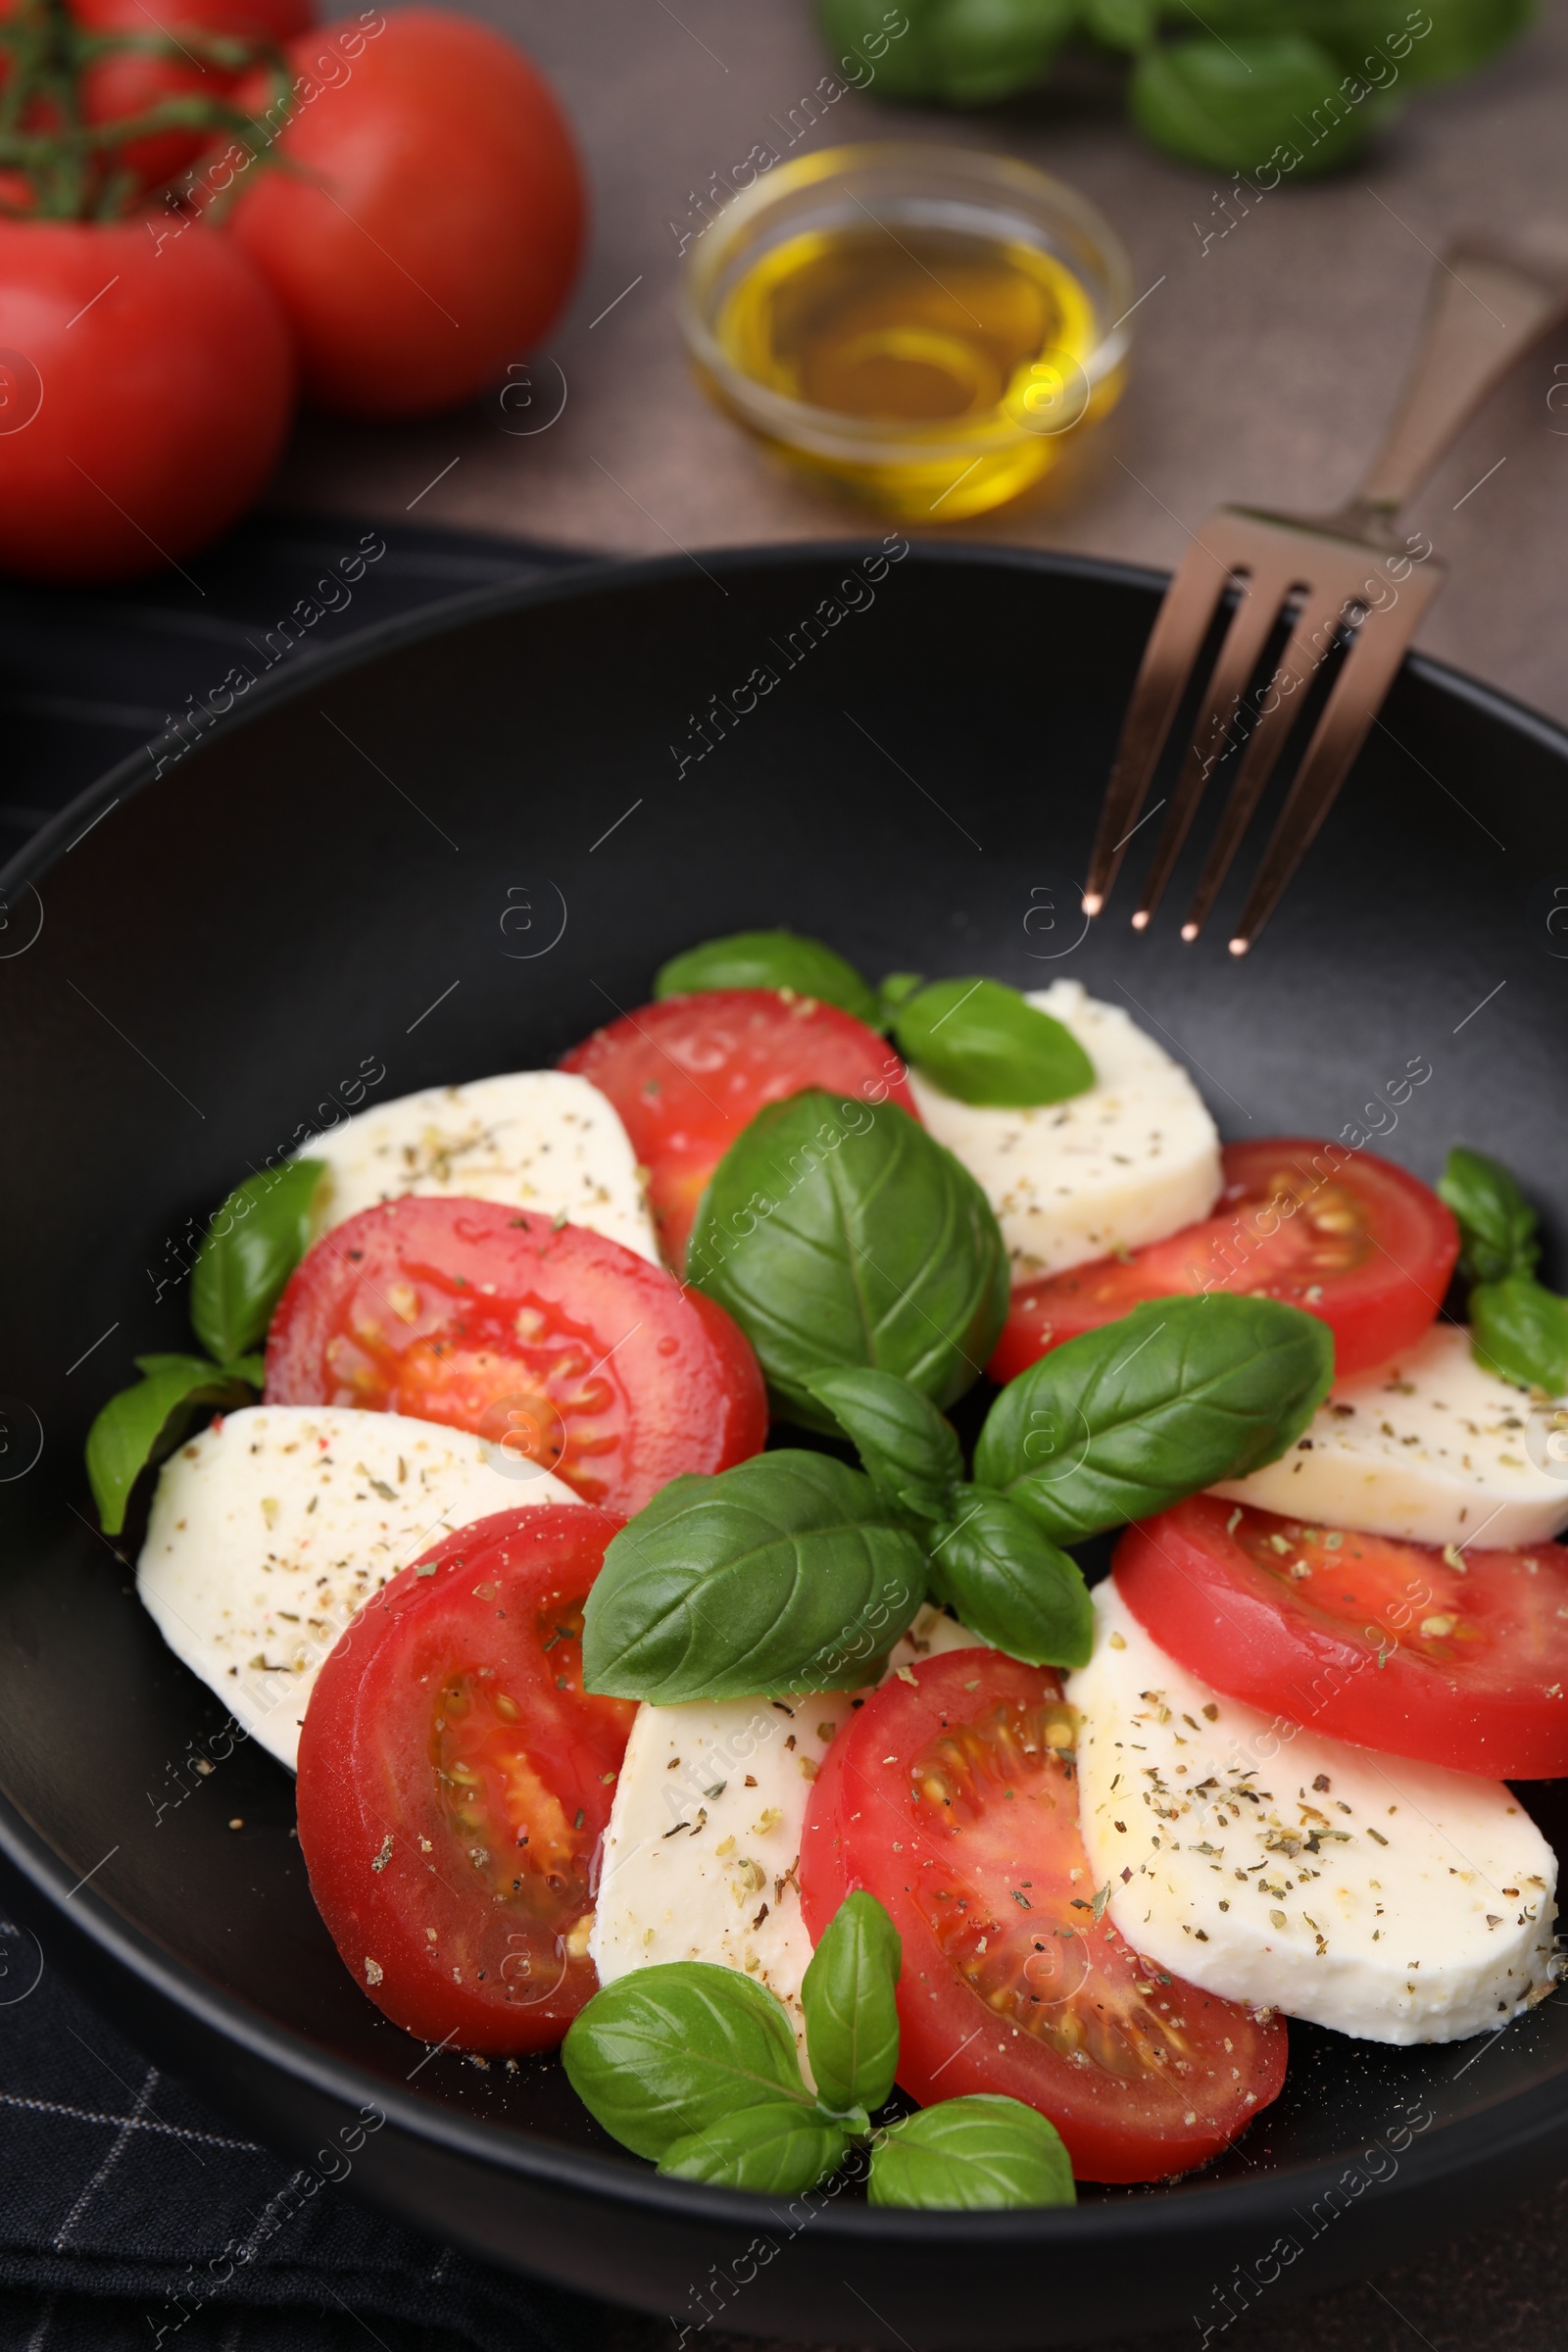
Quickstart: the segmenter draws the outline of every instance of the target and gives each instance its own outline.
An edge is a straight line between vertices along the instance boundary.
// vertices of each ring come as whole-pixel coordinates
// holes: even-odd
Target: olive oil
[[[1020,493],[1057,463],[1066,434],[1112,404],[1120,389],[1119,372],[1096,385],[1087,370],[1102,332],[1087,288],[1057,257],[1020,236],[869,215],[842,225],[807,227],[760,251],[728,288],[714,316],[714,335],[727,360],[753,384],[839,420],[814,449],[796,434],[781,443],[791,460],[907,519],[944,521],[973,514]]]

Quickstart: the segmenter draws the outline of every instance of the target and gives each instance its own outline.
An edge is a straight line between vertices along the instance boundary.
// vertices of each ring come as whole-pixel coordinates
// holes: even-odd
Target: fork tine
[[[1099,914],[1115,880],[1124,852],[1191,673],[1219,603],[1233,575],[1199,542],[1189,549],[1166,591],[1144,654],[1105,792],[1083,898],[1084,912]]]
[[[1213,906],[1246,831],[1292,730],[1299,708],[1293,696],[1308,684],[1322,655],[1314,657],[1314,640],[1337,633],[1344,611],[1345,596],[1326,597],[1306,590],[1288,646],[1274,674],[1276,699],[1272,709],[1260,712],[1250,734],[1181,934],[1186,942],[1196,939]],[[1287,676],[1295,682],[1288,694],[1283,686]]]
[[[1259,565],[1249,582],[1241,582],[1241,599],[1219,652],[1201,711],[1178,780],[1132,926],[1144,930],[1156,909],[1191,826],[1210,775],[1230,734],[1242,698],[1260,659],[1279,611],[1289,574],[1266,580]]]
[[[1391,612],[1372,612],[1362,620],[1308,744],[1260,864],[1230,950],[1235,956],[1246,954],[1261,930],[1332,807],[1396,676],[1424,607],[1442,583],[1441,566],[1433,566],[1438,576],[1406,582],[1407,608],[1396,624]]]

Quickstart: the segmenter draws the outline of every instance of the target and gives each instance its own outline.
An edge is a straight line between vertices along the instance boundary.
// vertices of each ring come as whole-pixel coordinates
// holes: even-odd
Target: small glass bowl
[[[1111,410],[1123,389],[1131,340],[1132,268],[1120,239],[1096,207],[1063,182],[1005,156],[895,142],[832,148],[775,168],[743,191],[693,244],[681,284],[681,324],[698,380],[714,403],[818,485],[829,484],[901,520],[939,523],[970,517],[1019,495],[1056,465],[1066,443]],[[1001,392],[980,384],[958,413],[915,418],[843,413],[763,381],[735,352],[738,296],[787,244],[854,229],[863,240],[868,221],[902,245],[912,230],[1025,246],[1067,294],[1073,331],[1015,367]],[[959,354],[950,368],[959,404],[963,396]],[[948,292],[916,255],[908,259]]]

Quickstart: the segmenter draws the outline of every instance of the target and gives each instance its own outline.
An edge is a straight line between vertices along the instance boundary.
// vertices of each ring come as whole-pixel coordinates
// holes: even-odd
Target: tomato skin
[[[607,1096],[620,1115],[639,1160],[650,1172],[649,1197],[664,1254],[679,1268],[700,1200],[713,1169],[745,1127],[762,1106],[816,1087],[875,1103],[891,1100],[919,1121],[903,1060],[875,1032],[836,1006],[768,990],[720,990],[663,999],[608,1024],[561,1058],[560,1067],[585,1076]]]
[[[426,2040],[500,2055],[553,2047],[598,1984],[580,1925],[591,1907],[596,1859],[636,1705],[582,1693],[580,1641],[558,1636],[546,1652],[540,1629],[586,1595],[619,1519],[588,1506],[556,1504],[497,1514],[457,1532],[392,1580],[351,1622],[321,1669],[307,1710],[299,1748],[298,1828],[314,1897],[346,1964],[372,2000],[401,2027]],[[438,1745],[441,1709],[453,1685],[471,1723],[462,1789],[438,1767],[459,1759]],[[481,1831],[465,1827],[461,1807],[476,1806]]]
[[[1257,1291],[1314,1313],[1332,1327],[1339,1377],[1372,1368],[1416,1342],[1436,1318],[1457,1258],[1460,1238],[1452,1214],[1433,1190],[1390,1161],[1305,1139],[1289,1138],[1229,1145],[1223,1152],[1224,1190],[1213,1216],[1161,1242],[1016,1287],[1005,1328],[987,1371],[1002,1385],[1054,1348],[1152,1298],[1216,1290]],[[1314,1215],[1336,1221],[1327,1230],[1313,1226]],[[1319,1260],[1354,1259],[1339,1268]],[[1330,1152],[1329,1174],[1318,1172]]]
[[[1472,1549],[1456,1570],[1438,1547],[1346,1532],[1330,1546],[1319,1530],[1303,1543],[1298,1522],[1200,1494],[1126,1531],[1113,1557],[1117,1588],[1149,1634],[1172,1658],[1227,1695],[1351,1743],[1497,1780],[1568,1775],[1568,1699],[1547,1695],[1552,1686],[1568,1691],[1568,1547],[1550,1541],[1519,1551]],[[1309,1565],[1308,1577],[1292,1579],[1292,1563]]]
[[[312,0],[171,0],[153,16],[135,0],[68,0],[71,16],[82,26],[94,31],[154,34],[164,30],[176,36],[184,25],[239,39],[282,43],[306,31],[315,18]]]
[[[0,565],[44,580],[96,581],[129,577],[187,556],[238,516],[270,472],[289,423],[296,368],[285,321],[268,288],[233,245],[194,226],[156,249],[143,223],[102,224],[0,220],[0,307],[6,341],[36,375],[0,386],[17,414],[32,409],[28,422],[0,433]]]
[[[266,1398],[274,1403],[334,1403],[400,1412],[478,1432],[509,1449],[524,1478],[529,1460],[553,1471],[585,1499],[630,1516],[676,1474],[718,1471],[760,1450],[767,1435],[765,1389],[751,1346],[722,1307],[612,1240],[588,1230],[484,1200],[412,1196],[364,1211],[329,1230],[300,1261],[279,1301],[268,1340]]]
[[[1284,2021],[1215,1997],[1140,1960],[1091,1901],[1095,1892],[1077,1825],[1076,1776],[1057,1748],[1072,1719],[1056,1676],[988,1650],[952,1650],[882,1686],[837,1735],[820,1769],[801,1841],[801,1910],[814,1942],[848,1892],[863,1886],[885,1905],[902,1936],[900,2085],[923,2103],[972,2092],[1002,2092],[1038,2107],[1060,2132],[1078,2178],[1110,2183],[1163,2179],[1200,2165],[1231,2143],[1282,2087],[1288,2051]],[[1135,2055],[1141,2039],[1186,2059],[1179,2075]],[[966,1754],[982,1760],[967,1779],[959,1761]],[[1180,2043],[1164,2031],[1167,2018],[1185,2034]]]
[[[585,234],[586,201],[581,168],[565,117],[544,76],[511,42],[467,19],[415,6],[392,15],[372,38],[352,19],[289,45],[288,64],[313,91],[275,140],[275,153],[294,169],[251,172],[226,225],[278,294],[300,344],[305,394],[318,408],[361,417],[413,416],[440,409],[480,392],[508,361],[537,347],[562,308],[576,276]],[[266,75],[244,82],[235,102],[264,118],[272,95]]]

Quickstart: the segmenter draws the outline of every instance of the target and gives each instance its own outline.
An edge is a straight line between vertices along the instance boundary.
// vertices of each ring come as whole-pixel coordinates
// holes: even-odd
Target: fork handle
[[[1397,409],[1382,446],[1345,514],[1363,528],[1386,522],[1400,508],[1447,449],[1484,396],[1550,323],[1568,312],[1568,285],[1533,270],[1529,264],[1462,242],[1448,249],[1435,280],[1420,342]]]

